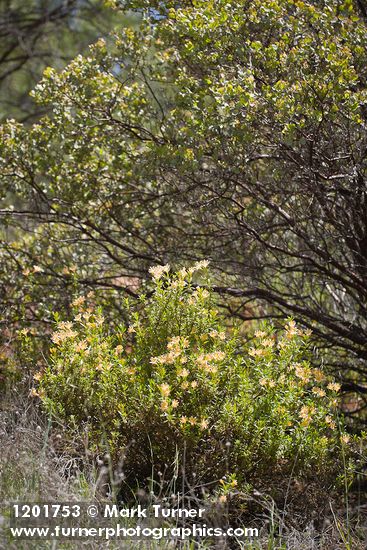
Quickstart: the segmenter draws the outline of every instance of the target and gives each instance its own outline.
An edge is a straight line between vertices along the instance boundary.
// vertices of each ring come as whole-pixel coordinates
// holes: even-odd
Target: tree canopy
[[[13,0],[3,0],[0,9],[0,120],[11,116],[25,121],[36,117],[39,113],[28,93],[40,79],[44,68],[52,66],[60,70],[76,55],[87,48],[88,44],[109,32],[115,23],[123,23],[123,18],[107,8],[102,0],[30,0],[25,1]]]

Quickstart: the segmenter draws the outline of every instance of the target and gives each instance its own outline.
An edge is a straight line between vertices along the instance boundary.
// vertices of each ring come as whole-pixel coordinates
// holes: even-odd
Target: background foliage
[[[103,300],[118,317],[121,292],[133,294],[145,282],[148,265],[210,257],[218,270],[215,288],[224,298],[223,305],[230,314],[246,320],[262,317],[285,318],[290,312],[307,327],[311,327],[325,353],[324,358],[343,382],[343,389],[366,393],[366,253],[367,249],[365,155],[365,104],[366,24],[362,6],[353,2],[276,0],[271,2],[223,1],[173,3],[125,2],[120,6],[122,14],[137,10],[142,23],[117,29],[109,38],[98,40],[86,56],[77,56],[62,72],[49,68],[31,96],[48,113],[30,128],[10,120],[2,128],[2,285],[8,325],[25,318],[48,323],[53,306],[69,308],[69,290],[75,284],[103,290]]]
[[[30,90],[40,81],[44,67],[51,66],[61,69],[77,54],[85,50],[90,43],[109,32],[115,23],[123,24],[127,17],[107,9],[105,3],[99,0],[29,0],[25,2],[17,0],[3,0],[0,9],[0,118],[3,120],[10,117],[15,117],[25,122],[36,119],[44,110],[37,108],[29,95]]]

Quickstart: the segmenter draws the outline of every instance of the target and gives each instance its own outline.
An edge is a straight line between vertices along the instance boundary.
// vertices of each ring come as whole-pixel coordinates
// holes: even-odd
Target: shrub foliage
[[[75,315],[72,321],[58,321],[52,337],[51,361],[47,369],[34,375],[38,385],[33,390],[48,409],[70,428],[88,434],[89,448],[97,454],[108,450],[115,463],[123,458],[126,473],[142,481],[151,475],[180,473],[184,470],[186,479],[207,482],[232,474],[242,483],[254,482],[271,470],[286,474],[293,472],[306,477],[315,473],[336,473],[341,447],[345,447],[349,439],[342,431],[335,414],[336,396],[340,386],[327,379],[321,370],[312,368],[308,359],[307,344],[310,334],[298,328],[290,318],[283,331],[277,335],[270,325],[255,332],[252,345],[245,350],[237,327],[225,327],[214,305],[210,285],[197,282],[206,272],[207,262],[203,262],[170,274],[168,265],[151,268],[155,288],[150,296],[141,296],[140,307],[135,309],[126,301],[126,308],[130,308],[130,324],[111,334],[100,311],[86,306],[83,296],[74,300]]]

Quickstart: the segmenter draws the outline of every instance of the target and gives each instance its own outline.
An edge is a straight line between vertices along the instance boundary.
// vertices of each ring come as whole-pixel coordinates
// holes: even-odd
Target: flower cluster
[[[164,274],[168,274],[170,268],[169,264],[164,264],[166,265],[154,266],[150,267],[148,272],[152,275],[153,279],[157,280],[161,279]]]
[[[219,350],[209,353],[201,354],[196,358],[196,362],[199,368],[209,373],[213,373],[213,374],[217,372],[218,368],[217,366],[212,364],[213,362],[215,363],[222,362],[225,358],[225,352]]]
[[[52,340],[55,344],[59,344],[63,342],[68,339],[71,339],[76,337],[78,333],[72,328],[74,323],[70,322],[61,322],[58,327],[58,330],[53,333],[51,338]]]
[[[206,269],[209,265],[209,260],[202,260],[197,262],[192,266],[188,268],[183,268],[177,272],[176,277],[172,279],[171,284],[172,288],[178,288],[184,279],[188,278],[196,272]],[[149,268],[149,272],[152,276],[154,280],[158,281],[165,275],[167,275],[170,271],[170,267],[169,263],[164,265],[152,266]]]

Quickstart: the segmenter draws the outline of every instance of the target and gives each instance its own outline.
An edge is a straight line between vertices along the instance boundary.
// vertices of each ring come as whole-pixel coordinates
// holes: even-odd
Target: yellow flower
[[[314,387],[313,389],[312,387],[312,393],[319,396],[319,397],[323,397],[327,394],[326,393],[323,389],[318,387]]]
[[[286,337],[290,339],[291,338],[295,335],[299,334],[300,331],[296,328],[296,324],[295,321],[291,320],[286,326]]]
[[[86,340],[82,340],[76,344],[75,349],[76,352],[85,351],[88,346],[88,344]]]
[[[170,268],[169,264],[164,264],[166,265],[157,266],[153,266],[149,268],[149,272],[155,280],[159,280],[164,274],[169,272]]]
[[[171,404],[172,408],[176,408],[180,405],[179,404],[178,400],[174,399],[175,400],[172,400]]]
[[[78,298],[74,299],[71,305],[74,307],[80,307],[84,304],[85,300],[85,297],[83,296],[79,296]]]
[[[96,318],[96,323],[97,327],[98,325],[102,325],[105,319],[104,318],[102,315],[98,315]]]
[[[221,351],[214,351],[216,352],[209,353],[204,356],[204,359],[207,361],[222,361],[225,357],[225,353]]]
[[[189,371],[185,368],[181,370],[178,374],[180,376],[184,378],[188,377],[189,373]]]
[[[319,369],[316,368],[312,370],[312,373],[316,381],[321,382],[325,379],[325,374],[324,376],[323,372]]]
[[[191,425],[195,425],[196,424],[196,420],[195,417],[190,417],[189,416],[188,421]]]
[[[116,346],[115,351],[116,354],[121,354],[123,351],[123,346],[120,344]]]
[[[266,332],[259,330],[255,332],[255,334],[256,338],[263,338],[267,336]]]
[[[186,389],[189,387],[189,383],[186,381],[185,381],[181,384],[181,388],[185,390]]]
[[[271,379],[261,378],[259,382],[262,387],[269,386],[267,387],[272,388],[276,386],[276,385],[275,381]]]
[[[136,331],[135,327],[132,325],[131,325],[128,327],[128,331],[126,331],[130,334],[135,333]]]
[[[330,415],[327,415],[325,418],[326,425],[327,423],[331,429],[335,429],[336,427],[335,421],[333,419]]]
[[[72,322],[68,321],[66,322],[60,322],[58,326],[58,329],[63,330],[70,330],[72,327]]]
[[[217,330],[213,330],[208,334],[213,338],[218,338],[220,340],[224,340],[226,339],[226,335],[224,331],[218,332]]]
[[[262,346],[266,347],[270,347],[274,346],[274,341],[272,339],[268,338],[268,339],[263,340],[261,343]]]
[[[209,364],[204,358],[204,356],[200,356],[198,357],[197,358],[197,363],[198,367],[204,370],[207,370],[208,366],[209,368]]]
[[[257,356],[261,356],[266,354],[266,351],[263,349],[258,349],[251,347],[248,352],[250,356],[254,356],[253,357]]]
[[[300,412],[301,419],[302,418],[306,418],[312,414],[314,410],[314,408],[313,407],[304,405],[301,409]]]
[[[210,294],[206,289],[202,289],[204,288],[198,286],[196,290],[193,294],[193,299],[197,301],[200,297],[204,299],[204,300],[208,298],[210,295]]]
[[[342,443],[347,444],[350,442],[350,438],[347,434],[343,434],[340,439],[341,439]]]
[[[164,411],[168,410],[169,406],[168,402],[166,400],[162,401],[162,402],[160,407],[162,411]]]
[[[182,347],[186,349],[187,348],[189,347],[189,340],[186,338],[181,338],[181,343]]]
[[[181,346],[182,348],[186,348],[189,346],[189,342],[187,338],[184,338],[177,336],[170,339],[167,345],[167,349],[171,352],[168,355],[174,359],[180,356],[181,352]]]
[[[195,263],[193,267],[195,271],[207,268],[209,265],[209,260],[202,260],[200,261]]]
[[[306,383],[310,380],[310,371],[307,367],[303,367],[300,365],[295,365],[295,368],[296,376]]]
[[[302,419],[302,425],[304,426],[308,426],[310,423],[312,419],[312,416],[314,412],[314,407],[312,406],[303,406],[300,411],[300,416]]]
[[[60,323],[59,326],[60,330],[57,331],[52,334],[51,339],[55,344],[59,344],[63,342],[65,340],[69,338],[73,338],[77,336],[77,333],[71,329],[72,324],[70,323]]]
[[[186,268],[182,268],[178,273],[179,277],[184,278],[187,276],[188,272]]]
[[[39,394],[35,388],[33,388],[30,390],[30,394],[28,394],[32,397],[39,397]]]
[[[191,387],[194,389],[198,386],[198,382],[196,381],[192,381],[191,383]]]
[[[33,377],[34,380],[38,381],[42,378],[42,374],[39,370],[39,372],[35,373]]]
[[[180,419],[180,423],[182,424],[186,424],[188,420],[186,416],[182,416]]]
[[[202,428],[203,430],[207,428],[208,426],[208,421],[206,419],[202,419],[200,423],[201,430]]]
[[[179,336],[175,336],[170,339],[167,345],[167,349],[170,350],[175,350],[180,348],[180,338]]]
[[[95,44],[96,48],[97,47],[103,48],[106,44],[106,42],[104,38],[99,38]]]
[[[339,392],[341,388],[341,385],[339,383],[333,382],[335,383],[329,383],[327,387],[329,389],[336,392]]]
[[[168,384],[164,383],[160,385],[160,390],[163,396],[167,397],[170,393],[170,386]]]
[[[179,352],[176,352],[172,351],[168,353],[157,357],[154,357],[150,358],[150,363],[153,364],[172,364],[179,355]]]

